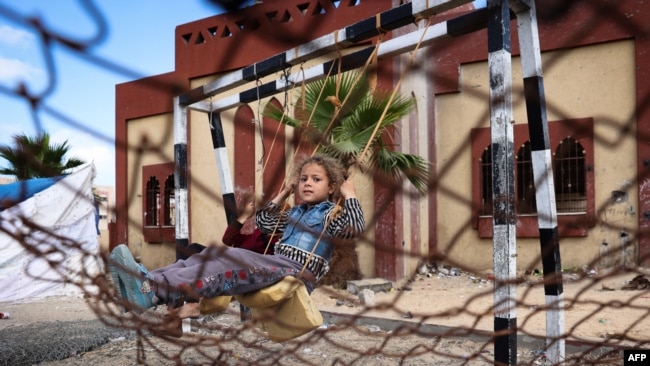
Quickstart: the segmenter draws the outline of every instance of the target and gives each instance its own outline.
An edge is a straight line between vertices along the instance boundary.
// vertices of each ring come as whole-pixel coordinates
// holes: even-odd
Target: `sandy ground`
[[[333,298],[346,296],[344,291],[334,291],[330,289],[322,289],[313,295],[318,302],[321,310],[342,313],[361,313],[366,316],[394,319],[453,327],[464,327],[489,331],[493,329],[494,314],[492,310],[494,302],[494,283],[480,276],[463,273],[458,276],[420,276],[415,280],[386,293],[376,293],[377,309],[386,306],[387,310],[363,309],[356,300],[354,307],[338,306]],[[640,290],[621,290],[639,273],[622,273],[616,274],[604,272],[581,278],[580,274],[566,274],[563,279],[566,330],[572,340],[585,340],[600,341],[604,338],[618,338],[625,333],[627,338],[641,341],[650,338],[650,286]],[[540,278],[532,276],[516,287],[518,324],[521,332],[542,337],[546,334],[546,321],[544,288]],[[405,319],[409,311],[414,316],[410,319]],[[647,278],[648,270],[639,270]]]
[[[490,339],[493,323],[494,284],[488,277],[460,272],[455,276],[430,273],[402,283],[395,283],[390,291],[374,293],[374,306],[363,305],[358,297],[346,291],[323,287],[317,289],[312,295],[327,322],[316,331],[284,343],[271,342],[251,324],[240,322],[238,305],[232,302],[229,311],[192,321],[191,331],[178,338],[155,336],[144,331],[141,335],[108,340],[105,345],[64,360],[47,362],[42,365],[92,365],[175,364],[198,365],[210,364],[247,365],[335,365],[431,365],[485,365],[494,364],[494,346]],[[586,354],[570,353],[584,350],[586,344],[595,354],[625,346],[636,348],[650,348],[650,288],[623,290],[635,276],[648,274],[644,269],[635,272],[615,273],[568,274],[564,276],[565,330],[568,357],[587,359]],[[0,320],[0,334],[6,335],[23,327],[36,324],[46,327],[53,322],[76,321],[125,317],[116,306],[94,298],[59,297],[18,304],[0,303],[0,311],[10,311],[11,318]],[[516,287],[518,336],[521,341],[517,350],[519,364],[544,365],[543,338],[546,332],[545,299],[543,287],[538,277],[528,276]],[[622,364],[622,358],[603,357],[603,364]],[[159,319],[165,309],[147,312]]]

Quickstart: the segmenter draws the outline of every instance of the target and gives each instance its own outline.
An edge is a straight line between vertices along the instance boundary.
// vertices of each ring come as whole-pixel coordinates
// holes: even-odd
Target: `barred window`
[[[142,166],[142,208],[143,212],[142,231],[144,240],[149,243],[175,242],[175,210],[176,206],[175,201],[175,178],[174,174],[175,162],[159,164],[148,165]]]
[[[164,197],[164,205],[163,209],[164,215],[164,219],[163,226],[175,226],[175,189],[174,174],[168,176],[165,182]]]
[[[575,237],[588,236],[590,229],[595,221],[594,170],[593,118],[581,118],[549,122],[548,130],[552,156],[553,182],[556,201],[557,222],[562,237]],[[493,204],[492,169],[493,159],[491,146],[491,132],[489,126],[471,130],[472,182],[472,224],[482,238],[493,237]],[[516,147],[514,179],[517,237],[539,237],[537,212],[536,191],[532,160],[532,147],[527,123],[513,125],[513,143]]]
[[[492,215],[493,211],[492,175],[492,151],[491,146],[487,146],[483,152],[479,160],[481,179],[480,177],[481,185],[481,196],[482,198],[480,211],[481,215]]]
[[[146,184],[145,203],[145,226],[159,226],[158,214],[160,205],[160,184],[158,180],[155,176],[150,176]]]
[[[537,212],[536,207],[536,203],[535,188],[531,154],[531,146],[530,141],[526,141],[520,148],[516,156],[516,165],[517,213],[520,214],[534,214]]]
[[[571,137],[565,137],[559,144],[554,153],[554,166],[556,206],[558,213],[586,212],[586,178],[585,151],[581,144],[575,139]]]

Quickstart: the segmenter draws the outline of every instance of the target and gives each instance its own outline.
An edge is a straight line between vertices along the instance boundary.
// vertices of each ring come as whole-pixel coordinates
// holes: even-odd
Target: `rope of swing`
[[[398,82],[394,87],[388,102],[385,107],[377,123],[360,156],[356,161],[356,165],[357,167],[361,165],[362,161],[376,136],[391,104],[403,80],[405,72],[403,70],[398,81]],[[317,241],[311,251],[299,275],[300,278],[307,267],[317,248],[330,222],[334,219],[336,212],[332,211],[326,220],[326,224],[321,232]],[[426,31],[431,23],[430,17],[427,22],[426,27],[408,61],[406,71],[410,68],[420,47],[426,33]],[[348,179],[352,179],[354,173],[359,169],[353,169]],[[378,44],[370,57],[374,57],[379,47]],[[340,198],[339,196],[339,202],[335,205],[339,208]],[[367,67],[368,63],[363,67]]]
[[[402,83],[406,71],[410,68],[431,23],[431,18],[427,18],[427,23],[417,44],[410,56],[405,69],[400,73],[400,77],[394,87],[387,103],[372,133],[360,155],[356,160],[354,166],[360,167],[378,133],[384,119]],[[325,233],[328,226],[338,213],[332,210],[326,219],[326,223],[321,231],[317,240],[309,254],[298,276],[299,279],[304,273]],[[376,46],[352,84],[354,86],[358,83],[372,61],[377,62],[377,53],[383,37],[379,37]],[[332,127],[337,118],[341,108],[335,108],[335,112],[332,117],[326,129],[311,154],[312,157],[319,148]],[[336,94],[335,96],[338,100],[338,92],[340,91],[341,69],[341,53],[339,49],[338,54],[339,61],[338,64],[339,69],[337,75]],[[303,77],[302,90],[302,95],[303,111],[305,106],[305,82]],[[315,107],[311,112],[307,121],[306,126],[310,124],[315,112]],[[292,158],[292,166],[302,140],[300,140]],[[319,93],[317,101],[321,99],[326,83],[323,83],[322,87]],[[352,169],[347,179],[352,179],[358,169]],[[350,95],[349,93],[340,104],[344,105]],[[333,68],[333,64],[326,77],[330,77]],[[339,197],[335,207],[339,207],[341,198]],[[286,113],[285,109],[280,122],[283,120]],[[378,29],[380,24],[379,19],[377,19]],[[270,240],[264,253],[266,254]],[[274,235],[277,228],[278,222],[274,230]],[[283,182],[282,189],[287,182]]]
[[[322,134],[318,143],[311,152],[310,157],[314,155],[333,126],[334,122],[338,116],[340,108],[336,108],[334,114],[329,122],[325,132]],[[340,81],[342,73],[342,55],[339,47],[337,47],[338,68],[336,76],[337,80],[335,98],[340,90]],[[301,276],[306,266],[310,261],[317,246],[325,232],[325,229],[331,220],[330,215],[326,224],[321,232],[314,248],[310,254],[300,274]],[[303,140],[300,139],[294,151],[290,162],[288,171],[293,171],[294,167],[295,159],[300,150]],[[301,84],[301,97],[302,111],[306,108],[305,104],[306,84],[304,76]],[[367,69],[376,54],[378,47],[377,45],[363,67],[363,73]],[[305,129],[310,125],[315,112],[315,107],[311,112],[305,124]],[[322,98],[326,84],[324,82],[316,99],[318,102]],[[324,79],[327,80],[331,75],[334,69],[334,62],[330,67]],[[273,238],[276,234],[279,223],[278,219],[270,237]],[[285,107],[278,127],[278,131],[281,126],[287,111]],[[271,243],[271,239],[269,239],[263,254],[267,253]],[[280,211],[286,210],[287,206],[286,199]],[[338,45],[338,31],[335,32],[335,43]],[[359,83],[361,72],[352,85]],[[282,183],[281,190],[285,187],[286,181]],[[304,70],[301,64],[301,71],[304,75]],[[341,104],[346,102],[344,100]]]

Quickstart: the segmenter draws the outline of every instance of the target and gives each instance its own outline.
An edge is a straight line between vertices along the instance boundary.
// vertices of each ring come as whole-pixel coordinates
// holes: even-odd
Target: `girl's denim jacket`
[[[318,204],[310,206],[303,204],[292,208],[289,213],[287,221],[287,227],[282,237],[276,245],[275,252],[286,256],[301,263],[305,263],[311,252],[316,247],[307,267],[314,275],[317,281],[326,273],[329,268],[328,263],[333,255],[334,247],[332,239],[325,230],[326,216],[331,211],[335,204],[329,201],[325,201]]]

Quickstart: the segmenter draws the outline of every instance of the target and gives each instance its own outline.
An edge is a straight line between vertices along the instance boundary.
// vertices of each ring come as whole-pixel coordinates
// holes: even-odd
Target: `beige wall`
[[[173,162],[174,156],[173,114],[166,114],[129,121],[129,146],[140,146],[145,148],[142,154],[137,151],[130,151],[128,160],[129,185],[135,187],[135,194],[129,202],[129,213],[128,243],[135,256],[140,257],[147,268],[158,268],[174,262],[176,258],[175,243],[151,244],[145,242],[142,233],[142,173],[141,166]],[[198,111],[188,110],[188,148],[189,152],[188,171],[188,180],[190,208],[190,242],[197,242],[207,246],[219,244],[227,225],[216,161],[208,121],[208,114]],[[232,147],[233,132],[231,124],[224,122],[224,134]],[[150,149],[161,147],[161,150],[148,150],[141,142],[146,137]],[[232,152],[229,150],[231,165],[232,172]],[[135,163],[139,165],[134,169]]]
[[[190,179],[187,186],[191,187],[189,199],[190,219],[190,238],[192,242],[197,242],[207,246],[221,244],[221,239],[227,225],[218,171],[219,172],[211,137],[208,114],[203,112],[192,111],[190,116],[191,120],[189,124],[191,139],[188,146],[189,153],[188,172]],[[227,132],[227,142],[232,140],[232,132]],[[230,145],[225,145],[232,147],[232,141]],[[231,173],[233,168],[231,163]]]
[[[375,271],[375,231],[372,223],[372,219],[374,215],[374,184],[372,177],[362,174],[357,173],[353,175],[358,199],[361,203],[366,221],[366,231],[363,237],[357,241],[356,248],[358,258],[359,268],[364,278],[374,277]]]
[[[409,63],[418,64],[426,64],[427,62],[424,52],[419,52],[413,57],[409,54],[404,55],[396,62],[401,80],[401,86],[399,91],[402,96],[414,98],[416,106],[410,116],[402,120],[399,125],[398,140],[400,151],[420,156],[428,160],[430,146],[428,129],[433,128],[428,121],[427,109],[431,99],[430,90],[426,68],[414,68],[407,72],[400,71],[408,68]],[[404,252],[403,263],[404,271],[403,276],[408,276],[414,272],[420,263],[427,263],[430,230],[428,210],[429,192],[418,192],[409,181],[403,183],[403,193],[395,199],[402,204]],[[430,166],[430,171],[434,171],[435,167]]]
[[[136,258],[140,257],[144,265],[148,268],[158,268],[172,263],[175,259],[175,243],[155,244],[148,244],[144,242],[142,231],[143,220],[142,195],[142,166],[174,162],[173,114],[152,116],[129,121],[128,146],[140,148],[136,150],[129,150],[128,159],[128,187],[134,187],[134,192],[129,191],[128,212],[128,232],[127,239],[129,247]]]
[[[207,112],[191,111],[191,157],[190,168],[192,173],[191,208],[191,235],[192,241],[215,244],[221,243],[221,238],[226,227],[225,213],[222,202],[222,195],[216,162],[209,130]],[[370,227],[363,240],[359,241],[357,247],[361,272],[368,277],[374,275],[374,228]],[[358,195],[367,218],[371,218],[373,214],[374,189],[372,178],[361,174],[355,174],[354,178]],[[221,119],[231,173],[234,172],[234,116],[236,108],[221,113]],[[264,201],[271,199],[277,192],[262,192],[263,159],[259,133],[257,127],[255,140],[258,145],[255,150],[257,163],[256,171],[250,173],[255,175],[256,193]],[[258,111],[263,111],[272,98],[268,97],[247,105],[257,117]],[[212,82],[216,77],[208,77],[195,80],[191,83],[193,88]],[[224,96],[253,88],[253,83],[230,90]],[[292,107],[296,100],[299,86],[289,92],[289,102]],[[292,160],[294,155],[293,147],[287,142],[287,157]],[[263,79],[262,83],[278,79],[282,74],[278,73]],[[294,130],[287,126],[285,133],[289,143]],[[308,68],[313,64],[323,63],[323,58],[305,64],[304,68]],[[279,102],[284,102],[285,97],[283,92],[274,96]],[[298,67],[289,71],[293,74],[300,71]],[[286,168],[290,170],[293,162],[289,161]]]
[[[634,51],[632,42],[618,42],[547,53],[543,55],[544,77],[549,121],[573,118],[594,117],[596,208],[604,208],[599,215],[599,224],[585,238],[563,238],[560,243],[563,267],[582,266],[598,256],[603,242],[618,244],[621,229],[634,234],[636,227],[636,147],[634,135]],[[426,157],[435,145],[438,158],[435,168],[439,176],[437,233],[429,233],[427,196],[408,195],[413,192],[409,184],[405,184],[405,194],[396,198],[402,205],[404,244],[404,276],[414,271],[421,257],[428,254],[429,235],[436,235],[439,249],[449,257],[449,262],[480,270],[492,268],[492,240],[480,239],[471,226],[471,209],[470,129],[489,126],[488,70],[486,61],[461,66],[461,93],[432,96],[428,94],[427,77],[416,72],[405,74],[400,92],[415,98],[418,107],[413,115],[403,121],[399,139],[403,151]],[[209,129],[207,113],[189,110],[190,156],[189,163],[191,219],[190,241],[210,245],[220,243],[226,223],[218,172]],[[160,152],[147,151],[139,157],[131,150],[128,161],[129,185],[134,180],[137,193],[129,205],[129,243],[136,256],[141,255],[146,266],[156,268],[175,261],[174,244],[144,244],[141,232],[142,210],[141,165],[173,162],[173,115],[169,114],[129,121],[129,146],[141,146],[143,137],[147,138],[150,147],[164,146]],[[363,275],[368,278],[375,274],[374,230],[370,224],[365,239],[358,242],[357,248]],[[513,58],[513,107],[516,123],[525,123],[526,118],[519,58]],[[520,268],[539,265],[539,240],[519,238],[517,242],[518,264]],[[367,219],[371,223],[373,215],[374,192],[372,178],[356,173],[354,177]],[[231,172],[234,171],[233,126],[234,109],[221,114]],[[427,105],[433,100],[435,104],[436,143],[428,141],[430,122]],[[612,190],[628,190],[627,201],[606,207]],[[214,80],[215,76],[192,81],[193,89]],[[259,193],[262,165],[254,172]],[[627,136],[621,133],[623,125],[633,128]],[[295,102],[297,89],[289,93],[290,103]],[[230,91],[234,93],[251,88],[250,84]],[[260,100],[260,111],[269,102],[270,98]],[[257,114],[258,105],[255,101],[248,106]],[[256,148],[256,161],[261,159],[261,148]],[[292,157],[294,152],[287,145],[287,156]],[[278,78],[277,74],[266,78],[263,82]],[[284,102],[284,93],[275,97]],[[287,127],[287,136],[291,136],[292,130]]]
[[[100,249],[103,251],[108,252],[109,248],[109,243],[108,222],[115,222],[115,215],[114,211],[115,205],[115,190],[113,186],[95,186],[95,191],[102,199],[99,205],[100,220],[98,225],[100,233],[99,237]]]
[[[594,117],[595,181],[596,209],[605,209],[598,216],[599,223],[584,238],[562,238],[560,243],[563,268],[580,267],[597,257],[604,241],[614,245],[618,243],[621,230],[634,234],[637,226],[636,154],[634,108],[635,101],[634,46],[633,41],[623,41],[552,52],[543,54],[544,83],[549,121],[573,118]],[[436,109],[438,172],[445,172],[440,175],[438,239],[439,246],[451,259],[471,268],[480,270],[492,268],[492,241],[480,239],[470,225],[471,174],[470,163],[470,129],[477,127],[489,127],[488,80],[487,62],[462,65],[461,72],[461,93],[436,96]],[[525,123],[526,118],[520,62],[519,58],[513,58],[513,109],[516,123]],[[539,265],[539,240],[517,238],[518,267],[523,268],[530,265]],[[628,201],[614,205],[608,205],[612,190],[628,190]],[[630,128],[628,135],[622,132],[624,127]]]

